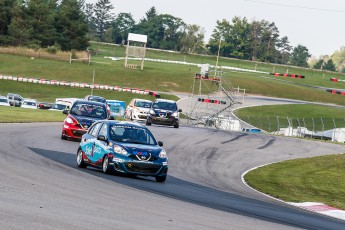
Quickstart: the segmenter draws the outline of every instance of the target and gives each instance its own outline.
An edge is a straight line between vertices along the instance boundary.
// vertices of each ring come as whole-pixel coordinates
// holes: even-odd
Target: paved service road
[[[158,140],[162,140],[169,156],[169,174],[166,183],[158,183],[152,178],[130,178],[118,176],[104,175],[101,171],[89,168],[85,169],[77,169],[75,161],[78,142],[60,140],[61,123],[33,123],[29,124],[0,124],[0,136],[2,145],[0,151],[0,229],[194,229],[324,229],[345,229],[345,222],[296,208],[258,193],[244,185],[241,180],[241,174],[250,168],[264,164],[289,159],[339,153],[344,151],[343,146],[329,143],[240,132],[226,132],[207,129],[183,127],[177,129],[160,126],[151,126],[150,128]]]

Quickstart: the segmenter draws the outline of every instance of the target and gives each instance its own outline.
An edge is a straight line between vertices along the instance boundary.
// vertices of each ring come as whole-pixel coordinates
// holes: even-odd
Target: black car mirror
[[[178,112],[182,112],[182,109],[178,109]]]
[[[67,109],[63,110],[63,114],[69,114],[69,110],[65,110]]]
[[[162,141],[158,141],[158,145],[162,147],[163,146],[163,142]]]
[[[103,135],[98,135],[97,138],[97,140],[103,141],[107,141],[106,137]]]
[[[115,120],[115,117],[111,115],[110,115],[108,119],[109,120]]]

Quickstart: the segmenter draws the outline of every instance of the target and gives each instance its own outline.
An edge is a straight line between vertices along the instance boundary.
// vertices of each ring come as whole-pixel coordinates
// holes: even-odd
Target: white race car
[[[133,98],[135,99],[132,99],[128,106],[126,108],[125,117],[132,120],[146,120],[150,109],[152,104],[152,101],[143,99]]]

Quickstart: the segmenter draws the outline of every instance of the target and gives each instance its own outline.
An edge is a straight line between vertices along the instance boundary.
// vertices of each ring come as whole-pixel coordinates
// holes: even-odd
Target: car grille
[[[155,174],[160,170],[161,166],[162,165],[155,164],[139,163],[131,162],[127,162],[126,164],[125,162],[125,166],[127,170],[127,171],[135,173],[153,174]]]
[[[88,131],[86,130],[82,130],[84,131],[80,130],[72,130],[72,133],[76,136],[80,136],[80,137]]]
[[[157,157],[151,156],[151,158],[147,161],[152,162],[157,160]],[[129,158],[136,160],[137,160],[139,159],[135,156],[137,155],[130,155]]]

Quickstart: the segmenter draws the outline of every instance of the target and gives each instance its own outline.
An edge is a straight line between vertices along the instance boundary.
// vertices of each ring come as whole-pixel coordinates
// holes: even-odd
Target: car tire
[[[80,168],[86,168],[87,166],[87,165],[83,160],[83,154],[81,149],[78,149],[77,154],[77,166]]]
[[[130,120],[133,121],[133,115],[131,111],[130,116]]]
[[[179,128],[179,123],[178,123],[174,125],[174,128]]]
[[[149,120],[148,118],[146,121],[146,125],[150,126],[152,124]]]
[[[105,155],[103,159],[102,167],[102,171],[106,174],[112,174],[113,172],[113,171],[110,164],[109,159],[107,155]]]
[[[155,178],[157,182],[161,182],[161,183],[166,181],[166,177],[168,176],[165,175],[163,176],[156,176]]]
[[[67,140],[67,137],[65,135],[61,134],[61,139],[63,140]]]

